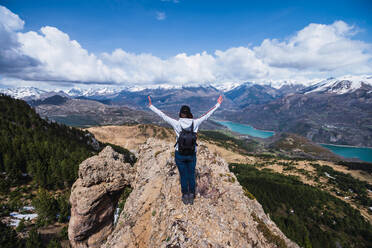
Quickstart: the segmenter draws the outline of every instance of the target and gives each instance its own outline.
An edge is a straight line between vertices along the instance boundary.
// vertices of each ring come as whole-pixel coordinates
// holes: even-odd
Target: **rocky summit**
[[[70,200],[72,208],[69,229],[69,237],[72,247],[194,247],[299,247],[284,235],[271,219],[265,214],[261,205],[241,187],[236,178],[229,170],[228,165],[222,158],[208,150],[202,143],[198,146],[197,163],[197,196],[193,205],[184,205],[181,200],[179,176],[174,160],[174,144],[151,138],[137,149],[138,162],[132,167],[124,162],[123,157],[110,147],[106,147],[101,153],[86,160],[79,167],[79,177],[73,186]],[[133,190],[128,198],[116,224],[114,224],[114,213],[120,193],[125,186],[131,186]]]

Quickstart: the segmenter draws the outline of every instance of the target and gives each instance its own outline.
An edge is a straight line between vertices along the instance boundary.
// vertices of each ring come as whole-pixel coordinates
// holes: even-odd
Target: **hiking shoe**
[[[188,196],[188,194],[183,194],[182,197],[182,201],[185,205],[189,203]]]
[[[193,205],[194,201],[195,195],[194,193],[189,193],[188,196],[188,203],[191,205]]]

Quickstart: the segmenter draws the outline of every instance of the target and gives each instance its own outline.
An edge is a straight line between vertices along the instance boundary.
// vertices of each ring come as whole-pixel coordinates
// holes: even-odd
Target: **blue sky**
[[[170,1],[152,0],[127,1],[115,0],[32,0],[3,0],[2,4],[25,20],[25,30],[38,30],[45,25],[54,26],[66,33],[73,39],[78,41],[83,47],[92,52],[108,52],[118,48],[122,48],[129,52],[141,53],[146,52],[163,58],[184,52],[190,54],[198,53],[203,51],[212,52],[217,49],[224,50],[234,46],[258,45],[266,38],[283,38],[311,23],[330,24],[337,20],[342,20],[350,24],[358,26],[361,30],[357,37],[368,42],[372,42],[372,21],[372,0],[336,1],[301,1],[254,1],[188,0]],[[156,19],[157,12],[163,12],[166,17],[160,21]]]
[[[0,57],[0,84],[39,84],[67,86],[79,84],[156,84],[165,83],[176,84],[255,81],[260,82],[280,80],[303,82],[332,76],[372,74],[372,0],[338,1],[274,1],[144,0],[135,1],[107,0],[32,0],[3,0],[1,3],[0,20],[4,20],[0,27],[0,35],[7,38],[0,39],[0,55],[3,54],[3,62]]]

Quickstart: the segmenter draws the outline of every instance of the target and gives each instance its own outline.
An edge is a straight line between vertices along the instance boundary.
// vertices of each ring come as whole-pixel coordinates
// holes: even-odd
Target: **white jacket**
[[[197,119],[183,118],[179,118],[179,120],[174,119],[168,116],[158,109],[153,105],[149,107],[152,111],[159,115],[162,119],[171,125],[176,133],[178,139],[179,135],[182,130],[182,128],[185,129],[189,128],[191,125],[193,121],[194,123],[194,132],[197,132],[201,123],[209,118],[220,105],[220,103],[218,103],[214,106],[207,112],[199,118]],[[175,149],[178,150],[178,144]]]

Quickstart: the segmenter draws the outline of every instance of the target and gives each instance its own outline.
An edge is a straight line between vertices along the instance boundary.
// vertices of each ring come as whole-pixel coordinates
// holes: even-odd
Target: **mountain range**
[[[213,117],[222,120],[227,120],[251,125],[258,129],[272,130],[278,132],[292,132],[306,137],[315,142],[346,145],[367,146],[372,146],[372,76],[350,76],[339,78],[330,78],[307,86],[299,84],[285,84],[274,87],[269,84],[262,85],[249,82],[240,84],[234,83],[226,85],[186,86],[159,85],[148,87],[126,87],[116,88],[110,87],[86,90],[75,88],[65,91],[49,92],[34,88],[20,88],[1,90],[3,93],[26,100],[42,116],[71,125],[80,126],[115,124],[137,122],[162,124],[162,121],[147,109],[147,96],[151,95],[153,104],[173,118],[178,118],[177,114],[181,105],[185,104],[190,105],[195,118],[200,116],[211,108],[220,94],[224,95],[223,107],[215,112]],[[210,120],[203,128],[212,129],[223,128]]]
[[[274,130],[280,132],[290,132],[302,135],[315,142],[345,145],[366,146],[372,147],[372,79],[368,77],[365,81],[358,81],[330,79],[317,84],[303,89],[297,93],[293,94],[289,94],[262,105],[251,105],[243,109],[244,115],[238,116],[232,112],[230,116],[226,116],[227,119],[235,117],[235,121],[245,123],[268,130]]]

